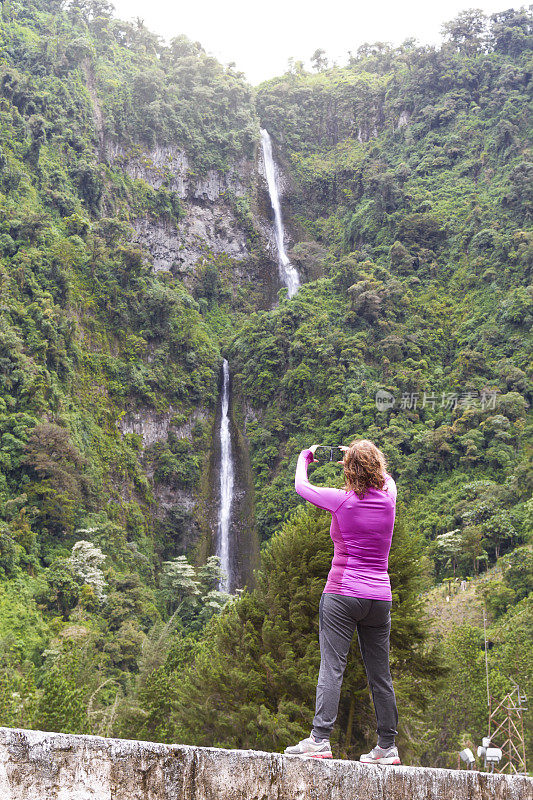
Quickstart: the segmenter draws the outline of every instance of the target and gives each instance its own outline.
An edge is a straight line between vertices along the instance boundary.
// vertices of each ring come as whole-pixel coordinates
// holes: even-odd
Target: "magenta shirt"
[[[311,450],[305,449],[299,454],[295,477],[295,488],[297,493],[315,505],[332,513],[330,534],[334,544],[334,555],[324,592],[370,599],[392,600],[390,581],[388,573],[388,560],[394,525],[397,489],[394,479],[387,473],[384,488],[380,490],[373,488],[368,489],[363,499],[358,498],[356,491],[316,486],[310,483],[307,476],[307,465],[314,458]]]

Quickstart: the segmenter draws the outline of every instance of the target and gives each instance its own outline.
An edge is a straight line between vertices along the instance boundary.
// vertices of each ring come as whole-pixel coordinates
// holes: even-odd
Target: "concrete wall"
[[[381,767],[340,760],[321,761],[271,753],[157,744],[138,741],[0,728],[0,799],[8,800],[533,800],[533,779],[517,776],[413,767]]]

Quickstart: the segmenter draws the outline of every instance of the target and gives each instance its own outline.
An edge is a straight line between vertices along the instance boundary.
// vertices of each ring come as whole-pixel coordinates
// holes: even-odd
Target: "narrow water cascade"
[[[249,459],[246,447],[235,430],[236,463],[232,447],[232,428],[230,416],[230,374],[228,360],[223,359],[219,440],[220,451],[219,476],[219,490],[216,545],[215,552],[220,558],[222,577],[219,583],[219,590],[233,592],[250,581],[252,570],[258,564],[259,548],[254,526],[243,524],[244,520],[253,518],[253,501],[246,504],[245,496],[253,485],[253,478],[247,474],[243,464],[247,463],[249,472]],[[276,166],[273,159],[270,135],[266,129],[260,129],[266,177],[275,222],[274,231],[278,257],[279,274],[282,284],[287,288],[289,299],[296,294],[300,286],[300,279],[297,271],[290,261],[285,250],[284,231],[276,173]]]
[[[221,560],[221,568],[223,575],[219,586],[221,590],[227,591],[231,590],[233,584],[231,572],[230,541],[231,512],[232,508],[234,481],[234,465],[232,451],[229,415],[230,383],[229,365],[227,359],[224,358],[222,372],[222,387],[220,433],[220,492],[217,533],[217,554]]]
[[[270,136],[267,129],[260,129],[266,176],[270,199],[275,219],[274,233],[278,254],[278,262],[281,281],[287,287],[289,298],[295,295],[300,285],[300,281],[298,273],[286,254],[284,242],[284,232],[278,188],[276,178],[276,171],[272,153],[272,146]]]

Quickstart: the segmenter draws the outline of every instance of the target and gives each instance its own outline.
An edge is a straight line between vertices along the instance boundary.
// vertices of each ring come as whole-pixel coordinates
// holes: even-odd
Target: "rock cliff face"
[[[212,414],[208,408],[196,408],[184,422],[176,424],[176,411],[171,407],[165,412],[157,412],[150,408],[138,408],[125,413],[118,422],[117,426],[122,434],[134,434],[140,438],[140,456],[147,476],[152,482],[153,476],[153,469],[149,462],[143,458],[144,451],[152,445],[158,442],[166,442],[171,431],[177,439],[192,439],[194,424],[210,421]],[[192,516],[196,509],[196,496],[192,491],[158,484],[152,486],[156,503],[154,510],[154,515],[159,518],[163,518],[171,509],[178,505]],[[184,549],[194,541],[198,531],[191,531],[189,536],[183,541]]]
[[[194,288],[197,272],[206,258],[224,256],[223,268],[233,289],[244,284],[265,282],[266,305],[270,305],[272,276],[277,271],[268,254],[268,225],[254,224],[256,235],[254,258],[250,241],[250,232],[235,212],[235,199],[253,200],[260,180],[255,162],[241,158],[224,174],[210,169],[204,177],[195,174],[184,151],[178,147],[156,146],[148,150],[140,146],[127,147],[104,139],[100,143],[99,156],[112,172],[123,173],[156,189],[162,187],[175,192],[180,198],[183,214],[177,223],[168,218],[141,216],[130,218],[136,241],[143,248],[154,271],[169,271],[190,289]],[[130,409],[116,424],[122,434],[137,434],[140,438],[139,458],[155,494],[154,515],[162,519],[175,508],[189,514],[189,529],[181,544],[184,551],[197,542],[205,558],[209,553],[210,541],[198,543],[198,536],[205,538],[217,523],[212,520],[206,526],[205,499],[213,495],[212,488],[204,485],[189,490],[153,483],[153,471],[144,455],[146,449],[158,442],[166,442],[171,431],[178,438],[192,439],[192,429],[198,421],[213,425],[214,409],[197,409],[184,424],[175,426],[176,408],[157,413],[151,408]],[[98,105],[94,91],[92,96],[96,122]],[[264,258],[257,258],[258,249]]]
[[[171,746],[138,741],[0,728],[0,795],[3,800],[320,800],[455,800],[530,800],[533,796],[533,780],[522,776],[494,775],[477,772],[405,767],[383,767],[363,765],[358,762],[337,760],[323,761],[248,750],[227,750],[176,745]]]
[[[205,176],[199,176],[191,169],[186,153],[178,147],[155,147],[147,151],[139,146],[127,148],[114,142],[106,142],[105,147],[105,159],[112,170],[123,172],[157,189],[163,186],[177,194],[181,200],[184,214],[178,223],[163,219],[153,219],[142,216],[129,220],[136,233],[137,242],[145,248],[152,262],[154,271],[170,271],[190,287],[193,283],[194,273],[206,254],[225,255],[232,260],[232,284],[237,286],[249,282],[270,282],[268,272],[276,273],[276,261],[269,263],[272,252],[271,234],[267,220],[261,219],[261,215],[252,214],[251,221],[256,237],[255,248],[265,256],[266,262],[258,264],[257,259],[251,259],[250,230],[246,230],[235,211],[234,201],[243,198],[256,207],[255,196],[262,182],[258,149],[254,160],[238,159],[226,173],[209,170]]]
[[[165,185],[168,189],[176,191],[181,199],[216,201],[226,190],[231,190],[238,196],[243,196],[248,186],[253,165],[245,159],[240,159],[224,175],[215,170],[209,170],[205,176],[200,177],[191,169],[185,150],[172,146],[156,146],[148,151],[139,146],[127,148],[115,142],[106,142],[106,153],[109,163],[120,166],[133,178],[142,179],[155,188]]]
[[[181,211],[172,218],[130,211],[129,222],[135,233],[134,241],[142,247],[154,272],[170,272],[190,290],[194,290],[206,260],[215,259],[219,276],[237,293],[244,286],[250,303],[257,308],[269,308],[277,303],[277,293],[281,287],[273,225],[273,218],[259,133],[252,158],[238,158],[225,173],[212,169],[201,175],[197,174],[184,149],[176,145],[124,145],[107,135],[92,65],[86,60],[83,69],[93,111],[96,155],[108,172],[120,181],[122,173],[157,190],[162,188],[179,196]],[[202,560],[212,551],[217,522],[218,495],[217,442],[219,409],[198,409],[182,427],[174,425],[175,409],[157,413],[148,407],[128,410],[116,424],[121,433],[139,435],[139,460],[153,488],[155,517],[162,520],[174,510],[189,516],[188,533],[182,537],[181,548],[186,550],[197,543]],[[200,486],[187,490],[155,483],[146,449],[159,442],[167,442],[170,431],[178,438],[192,439],[192,427],[199,420],[212,427],[212,442],[207,453]],[[232,535],[240,542],[234,572],[240,576],[240,585],[251,584],[253,571],[258,565],[258,547],[253,506],[253,486],[244,421],[232,419],[232,438],[236,459],[236,482]],[[285,220],[289,247],[301,238],[290,222],[290,208],[295,189],[290,178],[290,170],[279,162],[280,153],[275,153],[280,197],[286,205]],[[114,216],[114,201],[104,193],[102,213]]]
[[[276,303],[280,282],[272,220],[272,211],[265,174],[262,149],[258,140],[253,159],[239,159],[226,174],[211,170],[201,178],[192,170],[185,151],[177,147],[155,147],[149,150],[136,146],[127,148],[115,142],[103,140],[100,156],[112,171],[124,173],[157,189],[163,186],[179,196],[184,214],[178,223],[166,218],[137,217],[130,219],[137,241],[147,254],[154,271],[169,271],[190,289],[194,288],[198,271],[207,257],[225,257],[221,268],[233,291],[246,285],[259,308],[268,308]],[[130,409],[117,424],[122,434],[136,434],[142,438],[140,456],[148,478],[152,483],[153,475],[143,456],[145,449],[157,442],[166,442],[170,431],[178,438],[192,438],[192,426],[200,419],[212,425],[213,439],[200,488],[188,490],[152,485],[156,504],[155,515],[162,518],[177,506],[189,513],[194,528],[182,543],[188,547],[199,538],[200,557],[205,558],[212,550],[217,525],[216,514],[218,500],[217,441],[219,417],[216,409],[200,409],[179,429],[172,422],[176,410],[158,413],[148,408]],[[232,437],[236,458],[237,483],[234,497],[233,534],[240,543],[234,572],[240,576],[240,585],[251,584],[253,571],[258,565],[258,549],[253,510],[253,481],[250,470],[244,421],[240,427],[232,420]],[[280,197],[290,211],[290,199],[295,190],[287,170],[278,165],[278,181]],[[290,231],[290,213],[284,218],[288,224],[288,246],[298,238],[298,232]],[[246,220],[236,210],[236,203],[240,199],[248,213]]]

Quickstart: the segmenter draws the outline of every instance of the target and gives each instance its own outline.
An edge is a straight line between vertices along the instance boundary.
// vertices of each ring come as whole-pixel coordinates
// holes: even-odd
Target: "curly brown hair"
[[[358,496],[362,499],[369,488],[383,489],[386,478],[387,465],[385,457],[381,450],[370,440],[362,439],[355,439],[344,454],[345,490],[354,490]]]

